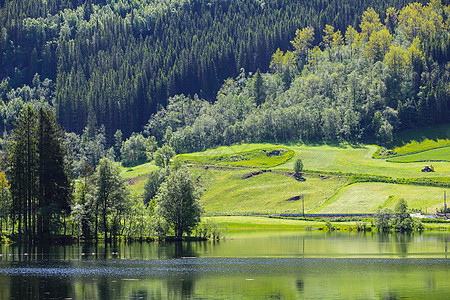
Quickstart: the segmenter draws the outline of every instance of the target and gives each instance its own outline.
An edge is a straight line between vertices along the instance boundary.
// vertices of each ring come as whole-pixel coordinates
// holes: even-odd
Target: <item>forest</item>
[[[325,1],[321,0],[303,1],[286,0],[272,1],[237,0],[215,1],[186,1],[110,0],[106,1],[80,0],[6,0],[0,2],[0,87],[2,130],[10,130],[21,107],[26,103],[32,102],[34,106],[52,106],[60,123],[66,131],[81,134],[86,125],[105,126],[105,133],[109,143],[118,128],[127,138],[133,132],[140,132],[152,114],[169,105],[169,98],[179,94],[203,99],[214,104],[218,90],[227,78],[236,78],[243,70],[254,73],[259,69],[263,72],[268,71],[272,55],[277,48],[288,49],[296,30],[309,26],[314,29],[315,39],[312,45],[320,45],[322,32],[327,23],[343,33],[349,24],[357,29],[362,13],[370,6],[384,17],[385,10],[391,6],[398,9],[409,2],[404,0],[384,1],[361,0],[357,2],[345,0]]]
[[[197,189],[186,167],[169,162],[174,155],[243,142],[346,143],[372,143],[390,146],[399,130],[449,122],[449,103],[450,7],[437,0],[426,3],[382,2],[311,1],[307,3],[291,1],[150,2],[146,1],[1,1],[0,87],[2,126],[2,171],[0,175],[2,224],[12,225],[12,233],[29,237],[68,234],[81,238],[125,236],[131,238],[172,234],[179,238],[185,233],[205,234],[205,230],[215,230],[214,223],[197,226],[202,210]],[[152,160],[161,168],[149,176],[143,197],[130,193],[128,186],[120,176],[119,165],[132,166]],[[178,224],[179,219],[165,199],[187,199],[192,210],[186,220]],[[173,192],[178,190],[189,193],[180,198]]]

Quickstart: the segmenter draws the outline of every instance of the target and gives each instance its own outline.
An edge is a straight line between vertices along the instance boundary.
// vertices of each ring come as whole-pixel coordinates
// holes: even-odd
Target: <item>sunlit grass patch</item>
[[[441,124],[432,126],[406,130],[399,133],[391,150],[384,150],[380,149],[374,153],[374,158],[386,158],[417,153],[443,147],[450,147],[450,124]]]
[[[445,161],[450,162],[450,146],[447,147],[444,147],[426,151],[421,152],[413,154],[394,157],[387,160],[389,162],[405,163],[416,162],[441,161]]]
[[[362,174],[384,176],[396,178],[409,178],[420,177],[425,178],[446,177],[450,177],[450,163],[446,161],[432,162],[436,172],[423,173],[421,171],[425,163],[421,162],[413,162],[406,164],[401,164],[388,161],[384,159],[373,159],[371,154],[376,150],[376,146],[369,145],[357,147],[347,146],[327,146],[329,145],[315,146],[300,145],[289,147],[296,152],[294,158],[285,164],[280,165],[275,168],[280,169],[293,169],[293,163],[297,158],[301,158],[304,165],[304,169],[322,172],[340,172],[346,174]]]
[[[210,151],[198,153],[186,154],[179,155],[177,158],[186,163],[195,164],[211,165],[230,166],[255,167],[258,168],[270,168],[285,163],[293,157],[294,151],[286,147],[276,146],[267,146],[269,147],[258,148],[244,151],[220,154],[215,154],[211,155],[211,153],[221,153],[217,151],[215,152]]]
[[[409,185],[382,183],[375,183],[359,183],[350,185],[345,187],[340,190],[315,211],[321,213],[374,213],[379,206],[394,209],[398,200],[402,198],[406,200],[410,209],[417,209],[428,210],[428,212],[436,212],[436,209],[443,206],[443,197],[445,188]]]
[[[149,173],[155,170],[160,169],[152,162],[147,163],[143,164],[133,167],[123,167],[121,173],[122,178],[130,184],[131,191],[136,193],[141,196],[144,192],[144,186],[147,179]]]
[[[154,163],[154,161],[153,161],[151,162],[150,162],[132,167],[123,167],[122,169],[121,176],[126,179],[129,178],[136,177],[142,175],[146,175],[150,172],[159,169]]]
[[[279,213],[288,211],[291,212],[301,212],[304,200],[305,211],[311,210],[329,197],[338,189],[347,183],[348,178],[337,176],[328,176],[306,175],[303,181],[299,181],[281,172],[263,172],[247,178],[247,176],[253,169],[233,170],[223,170],[211,168],[206,169],[202,168],[193,168],[192,171],[202,190],[201,201],[207,214],[220,215],[254,213]],[[300,195],[303,195],[303,201],[301,200]]]

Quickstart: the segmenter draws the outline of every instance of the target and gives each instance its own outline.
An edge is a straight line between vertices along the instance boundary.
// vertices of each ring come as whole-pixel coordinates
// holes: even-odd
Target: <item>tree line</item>
[[[70,180],[68,172],[68,163],[65,159],[64,137],[52,111],[41,109],[36,113],[30,105],[21,110],[17,124],[7,145],[6,155],[4,159],[9,180],[8,184],[3,172],[1,177],[3,181],[2,202],[3,218],[10,219],[13,227],[12,231],[23,237],[32,240],[38,237],[43,239],[47,238],[55,232],[60,223],[61,215],[64,219],[71,212],[69,207],[71,192]]]
[[[0,93],[6,112],[19,105],[8,92],[27,85],[31,87],[36,73],[43,80],[51,80],[51,93],[46,99],[48,104],[54,106],[59,122],[67,131],[81,134],[85,126],[92,122],[104,125],[108,140],[112,140],[113,135],[118,128],[128,137],[133,132],[140,131],[147,121],[149,116],[168,104],[168,98],[178,94],[195,95],[212,102],[225,79],[236,77],[242,68],[252,72],[268,70],[272,54],[278,47],[287,48],[297,28],[312,26],[317,37],[328,23],[342,31],[350,24],[358,24],[361,13],[368,7],[373,5],[377,11],[382,12],[390,5],[398,8],[410,1],[405,0],[385,1],[312,0],[308,1],[279,0],[266,2],[249,0],[209,1],[200,0],[182,1],[134,1],[54,0],[48,1],[6,0],[0,2],[0,79],[2,83]],[[2,128],[11,129],[11,124],[7,122]]]
[[[38,113],[29,105],[20,111],[16,127],[5,142],[6,149],[1,161],[4,172],[0,172],[0,236],[4,234],[14,241],[24,241],[34,243],[52,241],[59,238],[65,240],[74,238],[88,240],[102,238],[106,241],[123,237],[130,239],[140,239],[152,237],[164,238],[171,235],[178,239],[182,238],[184,234],[192,234],[204,238],[209,234],[207,223],[198,226],[203,209],[200,204],[198,190],[187,168],[178,162],[169,166],[168,162],[175,153],[167,146],[157,149],[154,154],[155,160],[165,175],[154,186],[154,195],[147,201],[143,201],[142,197],[131,193],[128,182],[123,179],[120,164],[111,159],[104,153],[93,151],[95,165],[91,165],[85,156],[81,161],[81,171],[73,181],[75,159],[67,142],[67,137],[57,122],[53,111],[40,108]],[[95,139],[102,139],[103,132],[95,132]],[[89,135],[87,127],[85,134]],[[151,175],[149,181],[154,179]]]
[[[188,152],[202,150],[221,145],[243,142],[348,142],[352,143],[371,142],[386,145],[392,143],[397,131],[404,129],[448,122],[450,107],[448,82],[450,73],[448,61],[449,41],[448,19],[450,8],[436,0],[424,5],[415,3],[398,10],[389,7],[384,21],[372,8],[365,11],[357,28],[350,26],[343,32],[327,24],[320,38],[315,35],[315,30],[310,27],[299,29],[293,37],[291,48],[284,51],[279,49],[274,52],[271,63],[271,72],[250,74],[244,71],[234,79],[225,80],[213,104],[197,97],[177,96],[169,99],[169,105],[152,115],[143,132],[154,137],[159,142],[163,141],[167,130],[172,131],[170,145],[178,152]],[[321,40],[320,45],[315,45],[317,40]]]

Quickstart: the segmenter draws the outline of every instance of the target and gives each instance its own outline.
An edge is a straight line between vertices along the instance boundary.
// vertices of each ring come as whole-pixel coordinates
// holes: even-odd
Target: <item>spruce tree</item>
[[[266,96],[264,88],[264,82],[260,72],[259,69],[258,69],[255,75],[253,85],[253,93],[257,106],[260,106],[265,100]]]
[[[41,109],[39,112],[39,124],[38,129],[39,135],[38,139],[39,161],[39,232],[41,236],[48,235],[51,231],[55,229],[51,221],[56,218],[63,216],[64,220],[70,209],[69,202],[71,194],[71,182],[69,177],[68,168],[65,157],[68,152],[64,144],[64,136],[63,132],[58,124],[54,115],[51,111]]]
[[[27,106],[20,112],[18,121],[12,135],[12,140],[8,148],[9,168],[8,174],[11,182],[11,192],[13,201],[12,213],[13,221],[18,221],[18,233],[23,234],[29,239],[36,237],[43,238],[50,237],[51,231],[56,229],[51,220],[57,220],[69,211],[69,198],[71,194],[71,186],[65,157],[66,153],[63,134],[52,112],[41,109],[37,115],[31,106]]]

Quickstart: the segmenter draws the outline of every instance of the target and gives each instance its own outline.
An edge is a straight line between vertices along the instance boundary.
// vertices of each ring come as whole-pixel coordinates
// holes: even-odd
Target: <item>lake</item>
[[[139,243],[108,245],[81,245],[38,247],[0,246],[0,299],[398,299],[444,299],[450,296],[450,265],[448,249],[450,234],[437,232],[408,235],[391,235],[333,232],[276,232],[271,231],[229,234],[227,239],[219,242]]]

